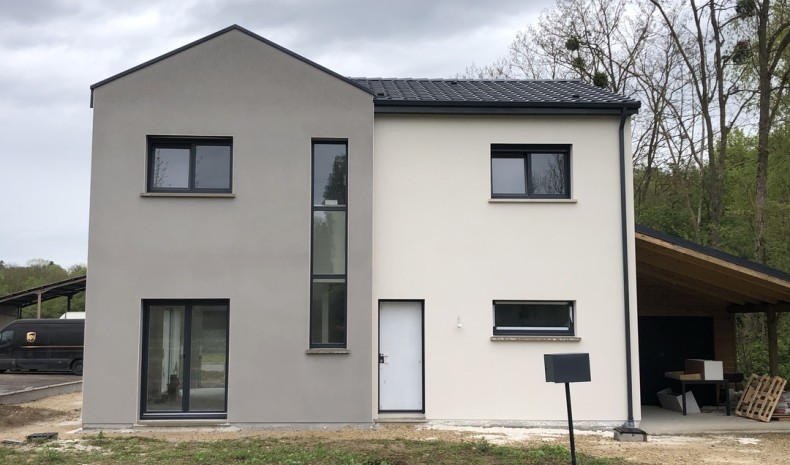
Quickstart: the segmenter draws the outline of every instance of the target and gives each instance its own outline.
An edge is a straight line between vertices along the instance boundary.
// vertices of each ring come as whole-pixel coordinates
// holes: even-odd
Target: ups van
[[[10,370],[45,371],[69,371],[80,376],[83,371],[84,327],[84,320],[72,319],[19,319],[11,322],[0,331],[0,373]]]

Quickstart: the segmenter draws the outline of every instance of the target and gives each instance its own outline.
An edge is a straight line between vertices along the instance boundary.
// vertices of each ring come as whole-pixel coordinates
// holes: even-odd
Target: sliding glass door
[[[212,300],[150,300],[144,302],[143,365],[141,411],[141,418],[179,418],[183,417],[206,418],[226,418],[228,323],[228,302]]]

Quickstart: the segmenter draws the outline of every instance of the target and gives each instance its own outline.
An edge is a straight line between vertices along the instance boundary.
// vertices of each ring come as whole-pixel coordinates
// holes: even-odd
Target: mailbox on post
[[[562,353],[560,354],[544,354],[544,360],[546,379],[547,382],[561,383],[565,384],[567,410],[568,416],[570,448],[571,456],[571,464],[576,465],[575,448],[570,391],[569,383],[576,382],[591,382],[589,355],[588,353]]]
[[[561,383],[582,382],[587,382],[591,381],[589,355],[588,353],[566,353],[562,354],[544,354],[545,370],[547,382]]]

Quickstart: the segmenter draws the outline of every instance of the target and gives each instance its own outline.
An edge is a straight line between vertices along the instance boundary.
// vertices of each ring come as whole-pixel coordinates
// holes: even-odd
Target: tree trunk
[[[767,223],[766,204],[768,185],[767,181],[769,152],[768,147],[768,141],[770,133],[770,115],[771,73],[769,67],[769,54],[767,36],[767,31],[770,9],[770,0],[765,0],[759,5],[758,20],[758,82],[759,104],[758,137],[756,176],[754,235],[754,259],[761,263],[766,263],[767,259],[766,246],[766,227]]]

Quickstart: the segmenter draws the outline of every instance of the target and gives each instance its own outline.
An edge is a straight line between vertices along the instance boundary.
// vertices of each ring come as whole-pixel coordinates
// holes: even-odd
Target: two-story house
[[[346,78],[236,25],[230,27],[91,86],[94,115],[88,281],[83,423],[87,427],[216,422],[236,424],[365,423],[395,417],[423,417],[431,421],[524,423],[565,419],[564,390],[544,381],[543,353],[590,352],[593,381],[574,388],[574,418],[614,426],[639,415],[636,343],[635,287],[630,155],[630,120],[640,103],[577,81],[504,81]]]

